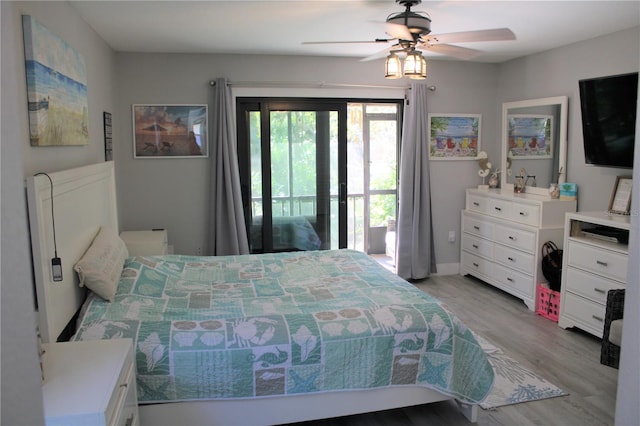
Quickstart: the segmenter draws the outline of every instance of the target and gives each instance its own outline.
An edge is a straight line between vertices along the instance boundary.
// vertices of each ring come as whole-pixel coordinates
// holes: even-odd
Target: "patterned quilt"
[[[92,295],[88,300],[74,340],[131,338],[135,341],[139,401],[145,403],[186,400],[243,398],[421,384],[469,403],[478,403],[487,396],[493,384],[494,372],[482,349],[468,328],[436,300],[380,266],[365,254],[350,250],[337,250],[237,256],[199,257],[175,255],[156,257],[131,257],[125,264],[115,301],[110,303]]]

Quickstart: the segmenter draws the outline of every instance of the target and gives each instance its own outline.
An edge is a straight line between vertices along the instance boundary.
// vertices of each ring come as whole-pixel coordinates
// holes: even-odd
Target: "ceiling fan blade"
[[[395,39],[412,41],[414,38],[408,27],[404,25],[387,22],[385,23],[386,33]]]
[[[398,45],[393,45],[364,58],[359,61],[364,62],[365,62],[382,58],[387,56],[390,52],[391,51],[397,48],[399,48]]]
[[[364,44],[387,43],[393,39],[374,39],[376,40],[362,41],[311,41],[303,42],[300,44],[309,45],[332,44]]]
[[[466,60],[475,58],[475,57],[479,56],[482,52],[478,50],[453,45],[445,44],[433,44],[431,45],[426,44],[422,45],[418,45],[417,48],[418,50],[429,51],[444,55]]]
[[[488,41],[500,41],[515,40],[516,38],[515,34],[508,28],[499,28],[495,29],[471,31],[431,35],[431,34],[421,38],[426,42],[433,44],[448,43],[481,42]]]

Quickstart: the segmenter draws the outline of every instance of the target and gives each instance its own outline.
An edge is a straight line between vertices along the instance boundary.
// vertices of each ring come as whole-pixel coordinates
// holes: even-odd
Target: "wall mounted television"
[[[585,157],[585,162],[590,165],[623,168],[632,168],[634,152],[638,80],[638,72],[579,80],[579,87]]]

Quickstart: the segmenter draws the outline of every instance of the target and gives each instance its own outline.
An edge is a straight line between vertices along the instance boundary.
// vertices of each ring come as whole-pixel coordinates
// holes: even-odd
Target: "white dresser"
[[[95,425],[134,426],[139,424],[133,344],[131,339],[116,339],[111,340],[53,343],[43,345],[44,353],[42,357],[44,378],[42,389],[46,425]]]
[[[625,287],[628,258],[628,244],[624,241],[613,241],[612,235],[603,235],[599,231],[617,230],[628,236],[630,228],[630,216],[611,215],[603,211],[598,212],[586,212],[566,214],[562,282],[560,306],[559,326],[563,328],[577,327],[598,337],[602,338],[606,306],[607,292],[612,289],[621,289]]]
[[[530,310],[535,311],[536,284],[546,282],[541,270],[541,247],[547,241],[554,241],[560,248],[562,244],[565,213],[576,211],[576,200],[554,200],[547,196],[527,193],[515,194],[511,191],[467,189],[465,208],[461,214],[461,249],[460,274],[474,276],[523,300]]]

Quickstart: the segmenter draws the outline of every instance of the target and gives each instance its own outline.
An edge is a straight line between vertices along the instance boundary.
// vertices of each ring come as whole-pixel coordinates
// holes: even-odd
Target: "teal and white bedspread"
[[[111,303],[94,296],[89,297],[74,340],[133,338],[136,346],[137,382],[140,403],[148,403],[187,400],[244,398],[421,384],[469,403],[479,403],[489,394],[495,374],[482,349],[468,328],[436,300],[380,266],[365,254],[349,250],[338,250],[238,256],[200,257],[173,255],[157,257],[131,257],[125,264],[115,301]]]

